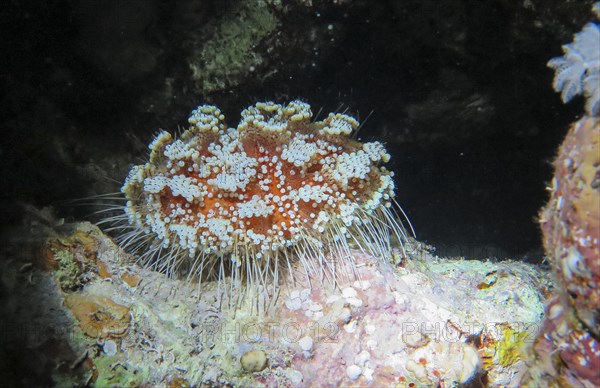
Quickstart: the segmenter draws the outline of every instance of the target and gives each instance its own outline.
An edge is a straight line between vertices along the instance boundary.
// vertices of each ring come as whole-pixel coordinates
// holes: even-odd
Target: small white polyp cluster
[[[305,141],[300,135],[292,140],[282,152],[281,155],[281,159],[288,161],[293,164],[297,167],[300,167],[306,164],[319,152],[319,148],[317,144]]]
[[[322,134],[337,135],[341,134],[346,135],[350,135],[353,131],[359,127],[358,121],[352,117],[344,114],[338,113],[330,113],[328,117],[323,121],[324,125],[319,132]]]
[[[224,115],[222,115],[220,110],[217,107],[209,105],[203,105],[192,111],[192,112],[188,120],[188,122],[201,132],[205,132],[209,131],[216,132],[225,128],[224,122]]]
[[[309,104],[293,101],[286,106],[271,102],[259,103],[244,110],[238,128],[227,128],[220,110],[214,106],[204,105],[194,110],[188,120],[191,125],[176,141],[166,132],[161,132],[150,145],[150,161],[132,169],[122,189],[127,198],[126,212],[130,223],[143,233],[154,235],[162,248],[169,248],[191,258],[230,255],[238,265],[243,258],[257,258],[310,240],[317,247],[323,246],[322,240],[343,241],[349,236],[349,227],[391,219],[386,211],[394,196],[392,174],[380,165],[391,158],[380,142],[361,144],[348,137],[360,125],[354,118],[341,113],[331,114],[323,121],[310,122],[312,115]],[[380,226],[358,233],[363,237],[387,228]],[[397,228],[398,224],[392,222],[389,229]],[[381,236],[372,236],[380,244]]]

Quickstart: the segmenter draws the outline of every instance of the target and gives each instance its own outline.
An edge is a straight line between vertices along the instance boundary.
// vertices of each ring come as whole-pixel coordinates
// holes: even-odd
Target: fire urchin
[[[322,121],[311,121],[312,115],[309,104],[293,100],[286,107],[272,102],[259,103],[244,110],[238,128],[227,128],[220,110],[215,106],[203,105],[194,110],[188,120],[190,127],[175,140],[169,132],[161,131],[149,145],[150,155],[148,163],[132,168],[121,190],[127,199],[125,214],[116,217],[132,230],[121,235],[121,246],[134,251],[144,250],[140,257],[149,266],[172,275],[183,272],[201,279],[208,276],[237,285],[244,282],[248,288],[256,285],[276,289],[281,268],[291,270],[299,262],[308,278],[335,280],[341,274],[348,277],[347,268],[354,268],[350,244],[385,261],[391,254],[390,236],[395,235],[401,243],[408,237],[395,211],[393,173],[380,166],[391,158],[380,142],[359,143],[350,136],[360,125],[352,116],[334,112]],[[340,259],[350,266],[340,266]]]

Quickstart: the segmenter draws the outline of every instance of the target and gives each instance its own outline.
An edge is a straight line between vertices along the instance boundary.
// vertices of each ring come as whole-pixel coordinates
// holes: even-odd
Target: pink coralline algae
[[[551,373],[557,381],[571,385],[600,386],[600,344],[598,340],[600,333],[600,119],[593,117],[584,117],[571,127],[560,149],[559,154],[554,164],[555,174],[550,188],[551,198],[540,214],[540,224],[543,232],[545,248],[551,262],[559,293],[548,305],[545,324],[542,333],[535,346],[535,351],[540,359],[547,358],[547,353],[559,355],[561,363],[551,360],[547,362],[553,366]]]
[[[600,335],[600,289],[598,285],[600,281],[600,124],[599,118],[585,117],[571,127],[555,162],[555,175],[551,189],[551,199],[541,213],[540,221],[544,236],[544,243],[548,253],[554,261],[555,277],[563,286],[570,304],[574,308],[579,319],[597,335]]]

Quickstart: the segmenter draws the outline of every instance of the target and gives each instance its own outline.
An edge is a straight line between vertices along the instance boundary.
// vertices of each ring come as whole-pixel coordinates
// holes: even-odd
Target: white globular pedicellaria
[[[349,136],[360,125],[355,119],[345,114],[330,114],[324,121],[311,121],[312,114],[309,105],[300,101],[293,101],[286,106],[270,102],[259,103],[244,110],[238,128],[228,128],[219,109],[206,104],[194,110],[189,118],[190,127],[176,139],[166,132],[161,132],[150,145],[150,160],[144,165],[133,167],[122,188],[127,200],[126,210],[128,221],[138,235],[127,240],[130,246],[141,240],[152,242],[144,255],[149,260],[160,260],[165,251],[171,263],[190,262],[189,266],[199,271],[215,263],[235,262],[243,269],[247,261],[273,263],[272,257],[285,257],[290,263],[297,254],[320,256],[329,252],[349,256],[349,241],[355,241],[359,248],[382,257],[391,250],[389,235],[396,234],[402,242],[405,238],[404,230],[390,209],[394,196],[393,174],[380,165],[391,158],[380,142],[362,144]],[[271,270],[266,268],[252,270],[263,275]],[[305,256],[299,262],[307,263]]]

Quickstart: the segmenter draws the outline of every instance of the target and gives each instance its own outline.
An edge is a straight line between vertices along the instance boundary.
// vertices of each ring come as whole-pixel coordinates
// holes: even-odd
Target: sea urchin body
[[[167,132],[160,132],[150,145],[150,158],[146,164],[133,167],[122,188],[127,200],[125,211],[131,231],[122,237],[125,247],[144,247],[143,261],[170,274],[184,271],[200,277],[215,275],[221,280],[245,281],[247,285],[276,286],[281,268],[291,269],[298,262],[303,266],[309,279],[329,277],[335,282],[339,260],[352,263],[350,244],[385,260],[391,253],[390,235],[396,234],[401,243],[407,237],[393,210],[394,196],[393,174],[380,165],[391,158],[380,142],[361,143],[349,137],[360,125],[354,118],[340,113],[330,115],[322,121],[311,121],[312,115],[309,104],[294,100],[286,106],[272,103],[259,103],[244,110],[238,128],[227,128],[219,108],[203,105],[194,110],[189,118],[190,127],[176,140]]]

